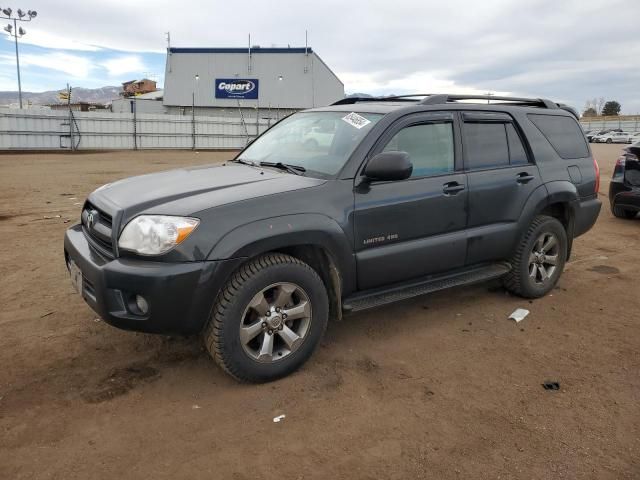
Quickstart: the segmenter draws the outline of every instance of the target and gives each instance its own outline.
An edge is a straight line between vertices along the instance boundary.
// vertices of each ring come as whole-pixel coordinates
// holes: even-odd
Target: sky
[[[499,93],[550,98],[583,109],[586,101],[600,97],[621,102],[623,114],[640,114],[640,38],[637,25],[640,18],[640,2],[635,0],[481,0],[339,0],[241,0],[164,2],[143,0],[2,0],[0,6],[36,10],[39,15],[31,22],[22,25],[28,32],[19,42],[23,91],[62,90],[68,81],[73,86],[95,88],[146,76],[162,83],[165,65],[166,32],[170,30],[172,47],[245,47],[251,32],[252,43],[264,46],[304,46],[306,29],[310,45],[344,82],[346,93],[393,94],[412,93]],[[17,90],[14,39],[0,31],[0,90]]]

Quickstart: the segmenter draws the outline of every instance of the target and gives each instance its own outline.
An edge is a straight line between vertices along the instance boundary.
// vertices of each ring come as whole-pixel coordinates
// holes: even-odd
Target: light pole
[[[282,98],[282,85],[283,79],[284,79],[282,75],[278,75],[278,105],[277,118],[279,121],[280,117],[280,109]]]
[[[4,8],[1,13],[5,16],[0,16],[0,19],[6,19],[14,21],[12,26],[10,22],[4,29],[10,36],[14,37],[15,41],[16,60],[19,96],[19,105],[21,110],[23,107],[20,71],[19,56],[18,43],[18,39],[26,34],[26,30],[21,27],[17,27],[17,21],[26,22],[30,21],[38,15],[36,11],[29,10],[25,13],[22,9],[18,9],[16,13],[17,17],[12,15],[13,12],[11,8]]]
[[[199,74],[194,75],[194,84],[192,94],[192,150],[196,150],[196,134],[195,113],[195,93],[198,88],[199,80]]]

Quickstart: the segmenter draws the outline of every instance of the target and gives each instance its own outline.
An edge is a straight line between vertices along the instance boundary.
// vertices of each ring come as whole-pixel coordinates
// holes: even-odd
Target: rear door
[[[407,180],[364,183],[355,188],[355,246],[359,289],[369,289],[463,266],[466,252],[466,241],[465,237],[467,188],[460,155],[459,129],[455,123],[455,114],[451,112],[431,112],[410,115],[396,122],[380,139],[369,158],[380,152],[394,150],[407,152],[413,165],[413,175]]]
[[[467,261],[468,265],[498,260],[503,260],[518,235],[517,223],[525,203],[532,192],[542,184],[538,168],[532,161],[531,155],[518,126],[511,116],[503,113],[473,112],[462,112],[462,123],[464,154],[464,164],[469,186],[469,211],[467,231],[468,244]]]

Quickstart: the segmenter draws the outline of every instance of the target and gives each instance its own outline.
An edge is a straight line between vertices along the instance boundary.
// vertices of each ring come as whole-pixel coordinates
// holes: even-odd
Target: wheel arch
[[[580,201],[578,192],[576,186],[572,183],[568,181],[557,181],[547,183],[546,186],[548,193],[547,200],[544,205],[539,205],[534,215],[546,215],[557,219],[563,226],[567,234],[567,260],[571,259],[570,258],[574,236],[576,212]]]
[[[537,215],[547,215],[557,219],[561,222],[567,233],[567,259],[569,259],[572,247],[576,209],[579,203],[579,196],[575,185],[568,181],[553,181],[543,185],[531,194],[523,209],[519,222],[519,230],[522,232],[526,231]]]
[[[347,236],[335,220],[321,214],[306,214],[302,215],[290,215],[265,219],[243,225],[226,234],[213,248],[208,256],[209,261],[232,258],[241,258],[250,259],[262,254],[270,252],[284,253],[300,259],[311,266],[319,274],[327,289],[330,303],[330,315],[334,318],[341,318],[341,301],[343,294],[347,294],[355,289],[355,259]]]

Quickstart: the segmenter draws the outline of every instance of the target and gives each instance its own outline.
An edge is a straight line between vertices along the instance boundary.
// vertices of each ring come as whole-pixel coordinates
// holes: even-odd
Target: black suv
[[[570,254],[573,239],[591,229],[599,213],[599,172],[577,120],[568,107],[543,99],[449,95],[420,95],[388,98],[348,98],[327,107],[300,112],[281,120],[225,165],[196,167],[128,178],[101,187],[90,195],[82,210],[81,223],[67,230],[64,242],[65,258],[74,284],[89,305],[109,323],[119,328],[154,333],[202,334],[209,352],[228,373],[241,381],[264,382],[289,374],[305,362],[318,344],[330,318],[454,286],[501,278],[509,291],[528,298],[543,296],[554,287]]]
[[[635,218],[640,210],[640,141],[626,148],[625,148],[621,156],[617,159],[609,188],[609,199],[612,213],[619,218],[631,219]]]

